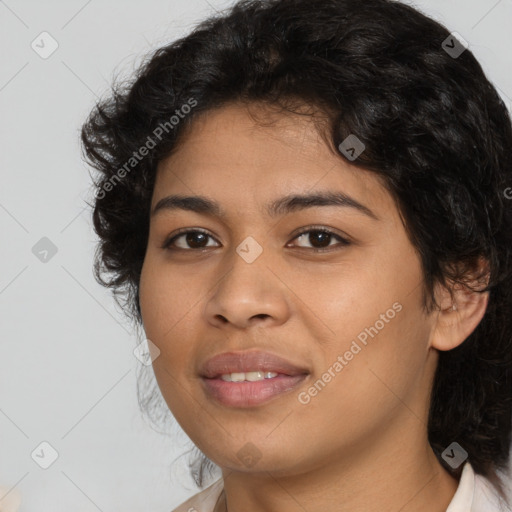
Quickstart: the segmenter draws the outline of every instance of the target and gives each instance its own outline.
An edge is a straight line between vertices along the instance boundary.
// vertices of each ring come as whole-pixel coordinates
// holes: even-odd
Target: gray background
[[[91,199],[89,173],[81,159],[78,142],[79,128],[98,96],[104,96],[115,73],[127,77],[148,51],[185,34],[197,21],[233,2],[197,0],[103,1],[97,0],[43,1],[0,1],[1,64],[0,69],[0,231],[2,235],[0,284],[0,485],[15,487],[23,497],[22,512],[168,511],[197,491],[188,473],[185,456],[178,459],[192,444],[175,423],[173,436],[156,433],[140,415],[136,395],[136,375],[142,366],[132,352],[142,337],[133,331],[107,292],[94,281],[91,270],[95,240],[85,200]],[[512,87],[512,0],[422,0],[414,4],[463,36],[511,109]],[[41,46],[41,32],[46,31],[60,46],[45,60],[31,46],[32,40]],[[48,469],[43,469],[30,457],[33,451],[48,458],[50,451],[38,445],[46,440],[60,455]],[[39,52],[51,49],[48,36]],[[57,250],[54,255],[48,241],[39,241],[46,236]]]

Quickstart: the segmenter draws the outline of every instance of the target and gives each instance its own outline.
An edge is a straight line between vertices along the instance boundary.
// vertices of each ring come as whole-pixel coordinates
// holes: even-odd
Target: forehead
[[[294,193],[335,190],[342,191],[362,201],[369,201],[376,206],[389,206],[392,200],[381,179],[374,173],[355,167],[329,147],[319,131],[319,118],[308,115],[278,112],[260,104],[244,105],[234,103],[206,113],[194,121],[171,156],[161,161],[158,166],[153,205],[166,194],[175,193],[190,195],[215,196],[219,202],[249,206],[259,202],[268,202],[269,198]]]
[[[170,159],[183,164],[185,159],[191,164],[209,162],[214,163],[218,161],[237,168],[246,167],[250,164],[259,164],[263,166],[302,161],[315,160],[319,153],[327,151],[327,147],[320,135],[315,123],[321,122],[317,113],[315,118],[309,115],[278,111],[270,105],[259,103],[246,104],[238,103],[230,103],[222,107],[199,114],[187,128]]]

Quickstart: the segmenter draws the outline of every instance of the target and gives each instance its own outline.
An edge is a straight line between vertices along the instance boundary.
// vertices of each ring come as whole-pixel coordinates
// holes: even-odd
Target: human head
[[[336,148],[350,135],[355,133],[366,149],[350,164],[380,177],[397,204],[412,243],[420,255],[424,279],[424,304],[426,312],[435,310],[434,291],[436,283],[451,286],[469,276],[487,284],[479,290],[490,294],[485,318],[458,348],[441,352],[433,386],[429,422],[429,441],[442,464],[449,469],[439,454],[454,440],[466,448],[475,471],[496,481],[495,471],[506,466],[511,428],[512,281],[511,277],[512,217],[504,191],[512,182],[511,127],[507,110],[469,49],[455,59],[441,47],[450,31],[405,4],[384,0],[349,0],[242,1],[226,13],[205,21],[191,34],[155,52],[130,84],[119,88],[111,98],[98,105],[83,129],[84,151],[99,173],[93,220],[101,242],[96,266],[98,278],[115,290],[128,312],[140,322],[139,286],[149,232],[149,210],[159,163],[172,154],[201,117],[233,102],[264,103],[288,111],[302,111],[304,104],[322,113],[327,121],[318,125],[329,146]],[[132,154],[144,146],[150,150],[140,160]]]

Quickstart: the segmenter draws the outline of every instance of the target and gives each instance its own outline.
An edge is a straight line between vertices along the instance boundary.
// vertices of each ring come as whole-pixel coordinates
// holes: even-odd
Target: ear
[[[466,275],[467,286],[460,284],[451,285],[449,289],[437,283],[435,289],[435,296],[439,309],[434,313],[435,317],[433,329],[431,333],[429,346],[438,350],[447,351],[459,346],[476,328],[482,319],[487,308],[489,297],[489,292],[479,292],[478,290],[485,288],[489,280],[488,262],[480,258],[478,266],[478,272]],[[477,276],[482,276],[483,271],[484,278]]]

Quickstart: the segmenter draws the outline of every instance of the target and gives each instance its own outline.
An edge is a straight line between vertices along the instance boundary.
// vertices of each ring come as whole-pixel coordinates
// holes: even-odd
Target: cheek
[[[160,349],[160,357],[168,364],[174,364],[183,356],[179,351],[184,351],[189,344],[175,342],[179,339],[186,339],[187,331],[192,323],[187,321],[187,317],[192,314],[197,298],[189,287],[184,287],[183,283],[177,282],[175,272],[171,274],[148,254],[145,260],[141,274],[139,293],[142,320],[146,336]]]
[[[424,370],[426,357],[427,331],[417,312],[416,297],[411,301],[392,301],[397,296],[384,294],[385,300],[377,301],[374,296],[370,304],[368,300],[351,314],[350,301],[339,303],[341,308],[335,328],[336,338],[322,347],[322,363],[317,365],[317,372],[311,384],[299,398],[303,408],[311,418],[321,417],[331,433],[354,441],[360,437],[363,431],[366,437],[387,425],[398,415],[412,411],[417,417],[422,417],[424,395],[427,390]]]
[[[362,263],[354,258],[354,260],[344,259],[343,264],[326,266],[312,272],[296,272],[287,279],[294,283],[293,292],[299,298],[293,303],[301,310],[297,312],[302,321],[307,321],[311,330],[315,333],[315,337],[322,339],[324,348],[341,349],[367,327],[372,325],[396,302],[399,292],[393,283],[385,283],[383,277],[375,267]]]
[[[379,390],[372,387],[372,381],[386,394],[386,385],[378,382],[380,378],[398,393],[406,393],[421,373],[426,360],[430,325],[423,313],[421,305],[421,271],[418,261],[414,258],[405,259],[403,257],[372,262],[367,260],[363,263],[356,261],[347,262],[328,273],[315,276],[316,287],[310,277],[302,277],[298,282],[298,296],[305,297],[302,318],[310,318],[310,329],[314,337],[322,340],[318,347],[323,355],[319,371],[327,371],[342,357],[342,368],[330,370],[343,378],[333,379],[344,388],[349,383],[350,395],[364,400],[373,391],[380,396]]]
[[[199,414],[187,400],[193,391],[190,388],[191,380],[182,378],[184,374],[193,374],[193,369],[190,363],[193,359],[193,344],[185,342],[193,338],[191,327],[195,323],[188,321],[189,317],[197,300],[197,296],[194,297],[190,289],[176,282],[176,273],[170,274],[149,255],[145,260],[141,274],[139,296],[143,325],[146,337],[154,343],[160,351],[159,355],[153,360],[153,369],[157,383],[169,408],[180,424],[188,418],[190,414]]]
[[[170,270],[168,266],[157,257],[148,252],[142,268],[139,291],[139,297],[142,316],[146,334],[149,330],[159,337],[168,332],[170,336],[174,330],[193,308],[197,301],[198,297],[190,280],[193,276],[187,279],[186,285],[180,277],[180,271],[175,269]]]

